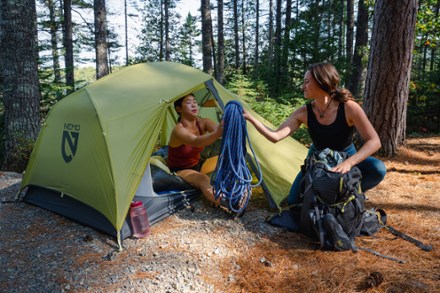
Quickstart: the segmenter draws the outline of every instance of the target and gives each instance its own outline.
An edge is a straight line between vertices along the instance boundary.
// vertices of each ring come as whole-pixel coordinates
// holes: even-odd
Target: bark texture
[[[96,61],[96,79],[99,79],[104,76],[109,74],[108,59],[108,52],[107,35],[106,12],[105,0],[94,0],[94,7],[95,29],[95,39]]]
[[[39,106],[41,95],[39,90],[38,65],[38,55],[36,9],[34,0],[0,0],[0,57],[3,79],[4,125],[4,144],[3,148],[4,154],[2,170],[22,172],[25,168],[31,151],[40,129],[40,110]]]
[[[201,0],[202,30],[202,41],[203,67],[203,71],[211,75],[213,74],[212,49],[212,24],[210,4],[210,0]]]
[[[401,0],[397,6],[394,1],[378,0],[375,5],[375,16],[372,34],[371,47],[366,84],[364,108],[372,123],[379,135],[382,143],[382,150],[385,156],[395,156],[398,146],[404,144],[406,137],[406,123],[407,103],[409,92],[409,87],[416,18],[418,5],[416,0]]]

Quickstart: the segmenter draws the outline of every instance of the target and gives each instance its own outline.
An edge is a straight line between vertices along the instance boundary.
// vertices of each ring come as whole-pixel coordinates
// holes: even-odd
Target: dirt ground
[[[409,138],[406,147],[400,149],[397,157],[390,159],[382,158],[386,164],[388,171],[386,178],[379,186],[368,192],[368,206],[384,209],[388,216],[389,225],[433,247],[431,251],[424,251],[413,244],[395,236],[383,229],[373,237],[365,237],[357,239],[356,244],[362,247],[370,248],[385,255],[393,257],[405,263],[400,263],[382,258],[363,251],[355,252],[328,252],[313,250],[313,246],[300,235],[292,234],[277,235],[266,239],[240,260],[242,267],[238,284],[244,292],[351,292],[357,291],[380,292],[440,292],[440,137]],[[253,265],[260,254],[270,261],[271,266],[267,267]]]
[[[109,254],[115,247],[113,239],[94,230],[24,203],[10,203],[11,199],[19,187],[20,175],[13,175],[0,172],[0,265],[0,292],[440,292],[440,136],[430,137],[408,138],[406,148],[401,148],[397,157],[389,159],[383,158],[389,172],[381,184],[367,193],[367,206],[386,210],[389,225],[433,247],[431,251],[425,251],[383,229],[372,237],[362,237],[355,240],[358,246],[371,249],[396,260],[391,260],[365,251],[351,252],[319,251],[317,244],[299,234],[292,233],[266,224],[263,220],[272,213],[266,209],[267,204],[259,190],[255,190],[247,211],[243,218],[232,220],[224,212],[213,209],[203,202],[198,202],[195,213],[186,208],[152,227],[152,235],[140,240],[128,239],[124,241],[124,251],[113,255]]]

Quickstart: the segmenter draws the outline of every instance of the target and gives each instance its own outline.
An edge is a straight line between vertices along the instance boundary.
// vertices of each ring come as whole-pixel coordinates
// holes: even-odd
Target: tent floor
[[[109,222],[105,216],[95,209],[65,194],[61,196],[59,192],[36,186],[29,186],[23,200],[28,203],[42,208],[63,216],[77,222],[91,227],[97,230],[112,236],[117,237],[117,232],[113,225]],[[193,189],[182,191],[172,191],[162,192],[157,196],[135,196],[133,201],[142,201],[146,208],[149,221],[151,225],[169,216],[200,198],[201,194],[199,190]],[[130,218],[128,215],[121,230],[121,239],[126,239],[132,235],[132,231]]]

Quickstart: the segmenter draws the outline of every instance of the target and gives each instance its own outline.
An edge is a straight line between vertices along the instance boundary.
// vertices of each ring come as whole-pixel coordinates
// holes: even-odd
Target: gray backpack
[[[356,250],[354,243],[354,238],[360,234],[363,226],[365,209],[364,206],[365,197],[361,190],[361,185],[362,175],[360,171],[357,167],[353,167],[348,173],[343,174],[330,171],[330,169],[340,163],[348,157],[347,153],[325,149],[325,150],[314,153],[307,158],[303,167],[303,178],[301,182],[301,191],[300,196],[302,200],[302,205],[300,215],[300,228],[303,233],[312,238],[320,241],[320,245],[322,249],[340,250]],[[371,231],[381,229],[377,221],[377,228],[373,227],[372,221],[369,222]]]
[[[266,219],[268,223],[276,226],[283,227],[290,231],[303,233],[313,239],[319,241],[321,249],[341,251],[350,249],[353,251],[362,250],[387,259],[401,263],[404,261],[385,255],[371,249],[354,245],[355,238],[362,235],[370,236],[384,228],[394,235],[412,243],[426,251],[432,250],[432,246],[424,243],[405,234],[386,224],[387,216],[383,210],[372,208],[367,210],[364,205],[365,201],[365,196],[361,190],[361,184],[362,176],[360,170],[354,166],[347,174],[339,174],[329,170],[347,158],[348,154],[328,149],[314,153],[308,157],[302,167],[303,178],[301,182],[300,195],[301,202],[287,207]]]

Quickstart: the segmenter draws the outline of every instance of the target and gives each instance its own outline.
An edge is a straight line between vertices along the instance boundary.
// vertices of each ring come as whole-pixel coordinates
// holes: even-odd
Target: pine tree
[[[143,11],[142,21],[143,25],[139,34],[140,44],[136,49],[137,54],[136,58],[137,62],[149,62],[162,61],[167,50],[169,50],[169,59],[170,61],[178,59],[178,53],[179,35],[178,24],[181,16],[175,11],[177,1],[168,0],[168,22],[165,18],[163,1],[159,0],[146,1]],[[166,39],[165,25],[167,21],[168,23],[168,41]],[[165,48],[168,43],[169,49]]]
[[[201,31],[197,26],[197,18],[188,13],[186,20],[180,30],[180,42],[179,51],[180,53],[178,57],[179,62],[191,66],[195,66],[196,64],[195,54],[196,54],[198,50],[197,38],[201,35]]]

